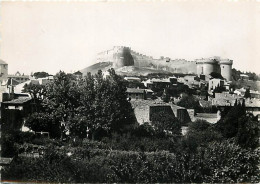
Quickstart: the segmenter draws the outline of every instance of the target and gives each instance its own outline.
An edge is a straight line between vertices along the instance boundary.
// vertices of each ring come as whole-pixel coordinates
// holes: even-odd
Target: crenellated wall
[[[155,59],[151,56],[146,55],[140,53],[133,50],[129,47],[119,46],[115,46],[111,49],[103,52],[98,53],[97,56],[97,62],[111,62],[113,63],[113,67],[117,68],[125,66],[131,66],[147,68],[158,70],[162,70],[175,73],[196,74],[197,72],[196,66],[196,62],[194,61],[188,61],[183,59],[169,60],[171,59],[164,57],[166,58]]]

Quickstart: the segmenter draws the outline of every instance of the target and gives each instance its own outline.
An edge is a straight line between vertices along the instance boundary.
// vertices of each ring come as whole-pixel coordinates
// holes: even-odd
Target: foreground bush
[[[14,160],[10,166],[3,169],[1,177],[5,180],[32,181],[59,182],[144,182],[148,183],[153,182],[162,182],[166,183],[173,182],[194,182],[198,183],[203,182],[259,182],[259,172],[258,168],[259,160],[258,152],[249,151],[229,142],[225,141],[221,143],[212,143],[206,148],[201,147],[198,151],[192,154],[185,152],[181,154],[174,154],[166,151],[154,152],[116,151],[99,149],[75,148],[70,149],[71,156],[67,156],[68,148],[62,148],[58,150],[53,148],[48,150],[43,158],[34,159],[28,158],[21,158]]]

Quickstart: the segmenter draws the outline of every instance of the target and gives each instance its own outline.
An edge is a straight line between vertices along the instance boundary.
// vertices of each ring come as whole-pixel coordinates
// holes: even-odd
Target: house
[[[149,78],[147,81],[142,81],[142,82],[146,88],[151,89],[153,86],[153,84]]]
[[[158,79],[154,78],[150,80],[152,82],[153,86],[153,87],[158,88],[164,89],[169,87],[171,84],[170,80],[168,79]]]
[[[240,74],[241,81],[242,80],[249,80],[249,76],[245,74]]]
[[[30,79],[29,75],[26,75],[22,74],[18,71],[13,75],[8,75],[8,79],[13,79],[17,81],[19,83],[21,83],[29,80]]]
[[[258,99],[252,99],[248,98],[246,99],[242,97],[238,96],[234,94],[222,93],[216,93],[214,98],[210,101],[212,101],[212,105],[214,105],[219,108],[223,110],[227,107],[234,106],[234,105],[236,101],[242,104],[244,100],[245,101],[245,105],[246,111],[255,115],[260,115],[260,100]]]
[[[130,88],[145,88],[144,83],[142,83],[140,78],[136,77],[126,77],[124,78],[127,82],[127,87]]]
[[[125,77],[124,79],[130,82],[141,82],[141,79],[137,77]]]
[[[33,107],[32,102],[30,97],[26,96],[20,96],[8,101],[5,101],[1,103],[1,127],[2,131],[11,130],[20,130],[22,127],[24,121],[24,117],[25,117],[30,113],[33,111]]]
[[[153,90],[149,89],[145,89],[146,97],[146,99],[151,99],[153,94]]]
[[[157,113],[162,111],[168,113],[174,117],[175,117],[181,121],[181,122],[186,123],[191,121],[191,119],[188,112],[185,108],[175,105],[171,103],[165,103],[161,101],[157,100],[143,100],[141,101],[130,101],[131,105],[133,109],[138,123],[141,124],[145,123],[146,122],[151,122],[151,118],[155,112],[156,113]]]
[[[127,88],[126,94],[127,93],[129,99],[133,100],[144,99],[145,97],[145,89],[131,88]]]
[[[170,84],[177,85],[177,79],[174,75],[173,77],[169,77],[169,81],[172,83]]]
[[[223,79],[213,78],[214,79],[210,79],[208,85],[208,89],[209,91],[213,91],[214,89],[218,87],[223,88],[224,88],[224,80]]]

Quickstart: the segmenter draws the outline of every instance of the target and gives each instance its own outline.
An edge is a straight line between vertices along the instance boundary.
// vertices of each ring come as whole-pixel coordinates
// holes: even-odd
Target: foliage
[[[200,150],[199,153],[203,158],[203,163],[204,167],[203,169],[205,173],[204,182],[209,183],[223,183],[223,182],[227,183],[250,182],[255,183],[259,182],[259,171],[258,167],[259,163],[259,152],[255,151],[250,151],[242,148],[235,144],[228,141],[224,141],[218,143],[214,142],[210,144],[207,148]]]
[[[51,137],[59,137],[61,133],[60,130],[60,124],[58,119],[52,114],[41,112],[37,112],[30,114],[26,119],[25,126],[36,132],[50,132]]]
[[[183,182],[188,183],[193,182],[197,183],[206,182],[210,183],[215,182],[259,182],[259,173],[257,167],[259,163],[259,158],[256,152],[245,150],[230,142],[225,141],[221,143],[212,143],[206,148],[202,148],[193,153],[182,152],[182,154],[169,153],[168,151],[150,152],[142,152],[94,149],[85,149],[80,147],[69,150],[68,148],[60,149],[48,148],[43,158],[34,159],[26,158],[14,160],[9,167],[3,168],[2,177],[4,180],[13,179],[20,181],[66,182],[78,182],[83,183],[87,182],[112,183],[119,183],[126,182],[131,183],[135,182],[146,183],[155,183],[159,182],[166,183],[178,183]],[[73,155],[67,156],[68,151]]]
[[[125,131],[135,126],[135,118],[130,104],[126,99],[126,84],[122,77],[116,75],[114,69],[109,69],[109,75],[105,78],[100,70],[94,77],[89,72],[85,78],[78,80],[73,75],[60,72],[54,76],[54,81],[46,86],[46,92],[40,96],[44,95],[41,102],[42,107],[40,112],[36,112],[30,115],[27,119],[26,125],[34,131],[49,131],[52,137],[56,137],[65,136],[65,131],[69,130],[71,136],[77,136],[83,138],[88,136],[93,138],[110,135],[114,131],[123,133]],[[26,88],[27,89],[33,88],[32,93],[38,95],[41,86],[35,86],[31,85]],[[65,127],[60,125],[65,124]]]
[[[198,147],[207,147],[209,142],[215,141],[219,141],[223,140],[222,135],[214,129],[213,125],[212,125],[208,122],[204,120],[197,120],[194,122],[189,123],[188,127],[188,131],[186,135],[182,139],[180,150],[187,150],[188,152],[192,152],[196,151]]]
[[[236,143],[245,148],[250,148],[254,149],[258,147],[259,145],[259,141],[258,143],[260,129],[258,120],[252,115],[251,115],[245,112],[244,102],[242,105],[238,104],[233,107],[224,115],[222,117],[216,125],[216,130],[220,132],[223,136],[223,137],[228,139],[232,138],[235,139]]]
[[[199,100],[197,99],[192,95],[184,95],[181,99],[177,104],[179,106],[184,107],[188,109],[195,109],[195,111],[200,111],[201,109],[201,107],[199,103]]]
[[[33,75],[36,79],[41,78],[47,77],[50,75],[46,72],[35,72]]]
[[[173,113],[161,111],[161,112],[156,113],[152,114],[151,120],[153,121],[151,123],[157,132],[163,135],[163,134],[176,135],[180,135],[181,133],[181,123],[177,120],[179,119],[175,118]]]
[[[223,77],[220,73],[214,72],[210,73],[210,74],[213,78],[222,79],[223,79]]]
[[[247,88],[244,95],[244,98],[251,98],[250,90],[251,89]]]

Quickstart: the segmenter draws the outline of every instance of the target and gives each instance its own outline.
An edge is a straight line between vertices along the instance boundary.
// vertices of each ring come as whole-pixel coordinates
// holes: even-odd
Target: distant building
[[[160,102],[155,100],[143,100],[141,101],[130,101],[136,117],[138,123],[141,124],[145,123],[146,122],[151,122],[151,118],[153,113],[164,112],[168,112],[166,113],[172,114],[173,117],[175,117],[182,122],[186,123],[191,121],[191,118],[188,112],[185,108],[169,103]]]
[[[213,90],[218,87],[224,87],[224,85],[225,81],[223,79],[219,79],[213,78],[214,79],[210,79],[208,85],[209,83],[208,88],[209,91]]]
[[[249,80],[249,76],[245,74],[240,74],[241,81],[242,80]]]
[[[13,79],[17,81],[18,83],[22,83],[27,81],[31,79],[30,78],[29,75],[26,75],[22,74],[18,71],[13,75],[8,75],[8,79]]]
[[[127,87],[127,91],[126,92],[128,96],[129,99],[130,97],[132,101],[133,100],[144,99],[145,95],[145,89],[128,88]]]
[[[130,82],[141,82],[141,79],[137,77],[125,77],[124,79]]]
[[[8,74],[8,64],[4,61],[0,59],[0,84],[1,84],[5,81],[7,80]]]
[[[26,117],[31,111],[32,113],[31,98],[29,97],[18,97],[18,98],[7,101],[2,102],[1,105],[1,127],[2,131],[11,130],[20,130],[22,127],[24,121],[24,117]]]
[[[196,59],[197,69],[197,74],[200,75],[205,75],[206,77],[206,78],[213,72],[221,74],[227,81],[231,81],[232,79],[232,67],[233,61],[228,59],[222,59],[218,57],[213,57],[209,58]]]
[[[243,100],[245,100],[245,105],[246,111],[252,113],[256,116],[256,115],[260,115],[260,100],[258,99],[245,99],[242,97],[235,94],[223,93],[215,93],[215,98],[211,99],[212,105],[214,105],[219,108],[223,110],[227,107],[234,106],[235,102],[236,101],[241,104],[242,104]]]

